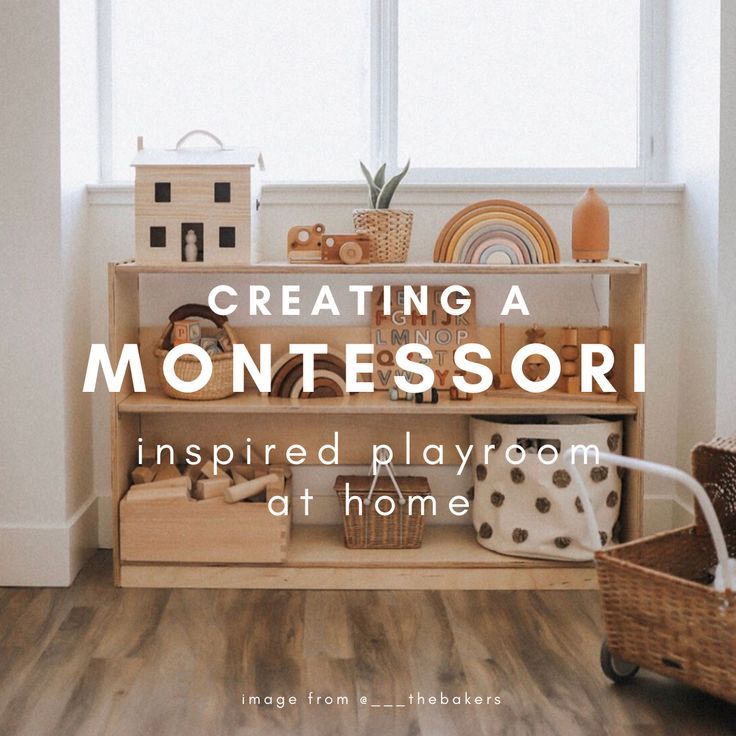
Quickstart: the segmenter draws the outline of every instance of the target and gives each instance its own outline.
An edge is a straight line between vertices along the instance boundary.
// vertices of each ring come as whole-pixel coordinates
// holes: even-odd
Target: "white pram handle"
[[[697,499],[706,521],[713,541],[718,561],[714,584],[714,588],[720,592],[733,590],[733,578],[736,573],[736,560],[729,557],[725,538],[715,510],[707,493],[701,484],[691,476],[679,469],[669,466],[607,452],[599,452],[599,460],[614,465],[668,478],[687,487]],[[594,551],[602,548],[594,512],[577,466],[573,461],[573,447],[565,452],[563,459],[570,469],[571,474],[581,491],[581,499]],[[585,448],[577,446],[578,454],[584,454]]]

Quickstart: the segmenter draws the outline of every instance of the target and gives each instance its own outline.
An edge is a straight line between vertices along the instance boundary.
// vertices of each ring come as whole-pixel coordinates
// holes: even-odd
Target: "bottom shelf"
[[[287,560],[282,564],[228,565],[202,565],[126,563],[121,566],[121,586],[127,587],[307,589],[440,590],[528,589],[588,589],[597,587],[596,574],[592,563],[570,563],[509,557],[490,552],[476,544],[472,526],[430,526],[426,529],[423,546],[415,550],[353,550],[344,547],[341,527],[298,525],[293,527]]]

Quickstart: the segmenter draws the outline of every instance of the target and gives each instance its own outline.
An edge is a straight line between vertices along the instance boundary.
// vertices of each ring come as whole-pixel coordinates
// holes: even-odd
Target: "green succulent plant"
[[[382,164],[373,176],[362,160],[359,165],[368,184],[369,196],[369,201],[371,209],[389,209],[393,197],[400,183],[408,172],[410,165],[410,160],[408,160],[404,168],[397,174],[386,181],[386,163]]]

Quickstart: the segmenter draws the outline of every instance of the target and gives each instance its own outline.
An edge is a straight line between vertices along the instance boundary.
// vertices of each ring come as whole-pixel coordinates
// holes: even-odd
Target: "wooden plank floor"
[[[629,687],[612,687],[600,672],[597,661],[601,632],[596,592],[525,592],[170,590],[117,589],[112,586],[110,554],[98,552],[70,589],[0,588],[0,735],[5,736],[139,736],[199,736],[280,734],[325,736],[343,734],[435,736],[503,734],[612,734],[736,734],[736,707],[645,672]],[[410,703],[409,694],[463,696],[467,690],[471,698],[500,696],[501,705],[418,705]],[[240,704],[242,695],[295,695],[299,703],[281,708]],[[349,705],[307,704],[309,690],[318,696],[349,696]]]

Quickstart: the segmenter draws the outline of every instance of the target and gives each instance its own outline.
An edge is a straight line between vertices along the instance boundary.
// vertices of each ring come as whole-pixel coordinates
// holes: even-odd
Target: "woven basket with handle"
[[[654,535],[596,552],[596,562],[607,638],[603,650],[612,658],[613,676],[603,667],[609,677],[623,681],[634,675],[639,666],[683,682],[730,701],[736,702],[736,597],[734,582],[736,577],[736,533],[731,525],[722,525],[705,489],[698,481],[704,478],[702,449],[694,452],[694,478],[675,468],[601,452],[600,460],[630,469],[653,473],[681,483],[696,496],[706,534],[698,535],[695,525]],[[593,542],[598,546],[598,532],[593,511],[577,472],[572,465],[572,472],[581,495]],[[736,486],[726,479],[721,486],[723,496],[736,496]],[[712,466],[705,475],[713,483]]]
[[[391,463],[379,465],[374,475],[362,476],[338,476],[334,486],[344,518],[344,537],[346,547],[360,549],[414,549],[421,547],[424,530],[424,519],[421,502],[409,513],[412,497],[425,497],[432,494],[426,477],[396,476]],[[345,500],[349,488],[351,499],[347,514],[345,514]],[[382,467],[387,475],[378,476]],[[383,454],[379,459],[383,462],[387,458]]]
[[[413,220],[413,212],[399,209],[355,209],[353,213],[353,221],[356,232],[365,232],[371,234],[370,258],[371,262],[406,262],[410,243]]]
[[[188,400],[209,400],[225,398],[233,394],[232,382],[233,368],[233,352],[224,352],[210,356],[212,363],[212,374],[209,381],[203,388],[191,393],[183,393],[170,386],[163,373],[163,365],[165,357],[172,346],[171,338],[174,322],[196,317],[210,321],[219,328],[223,329],[233,343],[237,342],[237,337],[230,326],[226,317],[216,314],[208,306],[199,304],[186,304],[173,311],[169,316],[169,321],[158,342],[154,353],[158,361],[159,380],[164,393],[173,398]],[[193,356],[183,355],[174,364],[174,371],[178,378],[184,381],[191,381],[199,376],[201,369],[200,361]]]

